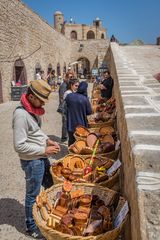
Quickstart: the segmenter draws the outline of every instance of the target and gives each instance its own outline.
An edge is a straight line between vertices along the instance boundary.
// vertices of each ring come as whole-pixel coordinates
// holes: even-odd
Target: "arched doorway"
[[[58,62],[57,67],[57,76],[60,76],[61,74],[60,64]]]
[[[35,70],[35,75],[39,72],[41,71],[41,67],[40,63],[36,63]]]
[[[63,72],[65,75],[66,71],[66,63],[64,63]]]
[[[90,74],[90,64],[89,60],[85,57],[82,57],[77,60],[78,62],[78,75],[84,75],[85,78],[86,76],[86,75]]]
[[[94,32],[90,30],[90,31],[87,32],[87,39],[95,39],[95,33]]]
[[[47,74],[49,74],[52,70],[52,64],[50,64],[48,65]]]
[[[0,74],[0,103],[3,103],[3,97],[2,86],[2,82],[1,71]]]
[[[76,31],[72,31],[70,35],[71,36],[71,40],[77,40],[77,32]]]
[[[24,63],[21,58],[20,58],[16,60],[14,64],[13,73],[13,81],[16,83],[20,83],[22,85],[27,85],[27,78],[26,69]]]
[[[104,34],[102,32],[101,37],[101,39],[104,39]]]

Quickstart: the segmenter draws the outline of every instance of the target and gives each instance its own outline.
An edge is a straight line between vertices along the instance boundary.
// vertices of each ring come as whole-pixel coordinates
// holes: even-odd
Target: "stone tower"
[[[160,36],[158,37],[157,38],[157,43],[155,44],[160,45]]]
[[[93,26],[95,26],[97,28],[102,28],[102,24],[101,20],[97,17],[93,22]]]
[[[54,15],[54,28],[59,32],[63,31],[62,30],[62,29],[64,22],[64,16],[60,11],[56,11]]]

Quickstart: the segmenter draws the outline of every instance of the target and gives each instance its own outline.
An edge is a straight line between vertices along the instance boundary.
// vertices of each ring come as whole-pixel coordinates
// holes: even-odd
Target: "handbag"
[[[65,114],[66,116],[67,112],[67,105],[65,99],[63,102],[59,104],[57,111],[58,113]]]
[[[61,114],[63,113],[62,103],[61,105],[60,103],[57,109],[57,112]]]

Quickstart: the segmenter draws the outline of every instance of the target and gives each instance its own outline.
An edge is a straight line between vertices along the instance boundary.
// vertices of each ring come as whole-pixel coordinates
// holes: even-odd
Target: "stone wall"
[[[61,68],[61,72],[62,74],[64,65],[68,66],[72,62],[76,61],[79,57],[86,57],[90,62],[91,68],[97,59],[100,66],[100,62],[106,61],[107,55],[107,51],[109,44],[109,39],[83,41],[84,47],[80,53],[79,48],[80,41],[71,41],[66,37],[55,30],[51,26],[24,4],[20,1],[16,0],[1,0],[0,5],[0,51],[1,49],[0,58],[0,70],[2,81],[2,95],[0,92],[0,103],[2,100],[5,102],[10,100],[11,86],[11,82],[13,79],[13,73],[15,61],[21,58],[25,66],[27,75],[27,82],[35,78],[35,70],[37,63],[44,71],[46,77],[49,64],[51,64],[52,68],[56,70],[58,62]],[[82,25],[78,25],[78,35],[82,36]],[[90,29],[90,26],[85,26],[86,31]],[[105,33],[105,29],[101,28],[100,31]]]
[[[90,68],[92,68],[94,64],[95,63],[97,62],[99,68],[101,62],[105,63],[106,61],[109,65],[108,52],[109,44],[109,40],[103,39],[105,40],[98,41],[100,40],[96,40],[92,39],[94,40],[74,41],[72,41],[72,45],[71,58],[72,62],[77,60],[82,57],[86,57],[90,62]],[[80,44],[84,44],[83,45],[82,51],[79,51],[80,45]]]
[[[72,31],[76,31],[77,35],[77,39],[82,39],[82,29],[81,25],[77,24],[69,24],[65,25],[65,36],[69,39],[71,39],[71,33]]]
[[[0,69],[2,77],[3,97],[4,102],[10,100],[10,90],[11,82],[13,78],[13,69],[15,60],[21,57],[25,65],[27,73],[27,80],[29,81],[34,79],[35,75],[35,69],[36,63],[39,63],[47,75],[48,64],[52,64],[53,68],[56,69],[58,63],[60,63],[61,71],[63,70],[64,63],[69,64],[70,60],[71,42],[68,40],[61,34],[56,31],[35,13],[18,0],[1,0],[0,5],[0,47],[1,51],[0,56]]]
[[[122,182],[123,193],[129,201],[131,218],[126,229],[126,240],[156,240],[160,239],[160,203],[159,199],[160,193],[160,163],[159,159],[160,153],[160,84],[153,77],[160,65],[160,54],[157,46],[148,46],[134,47],[128,46],[124,47],[120,46],[113,42],[109,50],[110,54],[110,69],[115,81],[114,94],[116,98],[117,108],[117,119],[122,148],[123,171]]]
[[[87,39],[87,35],[88,31],[93,31],[95,35],[95,39],[101,39],[102,32],[104,35],[104,39],[106,39],[106,29],[105,29],[101,27],[90,26],[83,24],[66,24],[65,27],[65,35],[68,39],[72,38],[70,36],[72,31],[76,31],[77,33],[77,39],[80,40],[85,40]]]

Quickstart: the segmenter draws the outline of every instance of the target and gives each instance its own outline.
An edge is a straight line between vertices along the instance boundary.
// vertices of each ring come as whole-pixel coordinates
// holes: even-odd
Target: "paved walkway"
[[[21,169],[19,159],[13,148],[12,139],[12,114],[18,102],[8,102],[10,103],[0,104],[0,112],[1,116],[0,121],[0,164],[1,162],[0,171],[0,240],[27,240],[32,238],[25,235],[25,223],[24,206],[25,184],[23,172]],[[60,142],[61,132],[61,115],[56,112],[58,104],[58,93],[53,93],[50,102],[45,106],[46,111],[46,115],[43,119],[43,130],[55,140]],[[67,145],[61,145],[61,153],[54,156],[58,159],[67,154]]]

